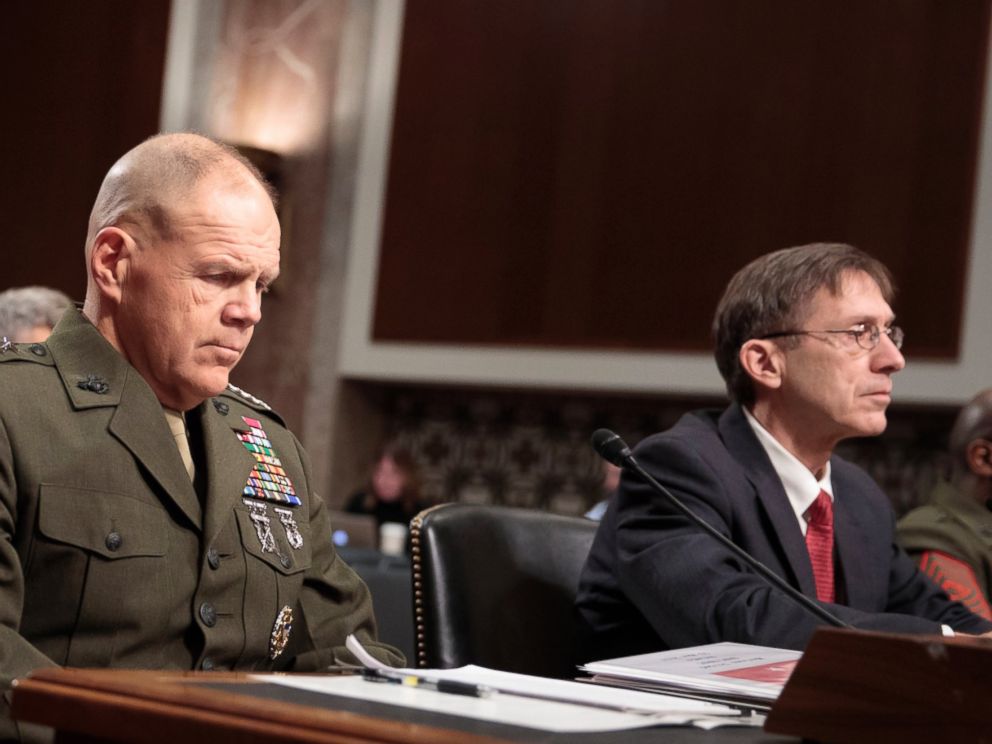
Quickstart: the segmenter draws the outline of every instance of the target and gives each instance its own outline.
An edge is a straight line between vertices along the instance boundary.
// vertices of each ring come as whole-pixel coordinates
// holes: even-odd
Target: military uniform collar
[[[145,380],[103,336],[91,322],[76,308],[70,308],[63,316],[49,338],[47,345],[72,404],[78,410],[114,407],[108,423],[108,431],[124,445],[162,487],[164,491],[198,530],[202,525],[202,517],[200,504],[166,421],[161,404]]]
[[[119,405],[128,375],[138,376],[131,366],[86,317],[74,306],[67,310],[58,323],[46,343],[72,404],[77,410],[81,409]]]

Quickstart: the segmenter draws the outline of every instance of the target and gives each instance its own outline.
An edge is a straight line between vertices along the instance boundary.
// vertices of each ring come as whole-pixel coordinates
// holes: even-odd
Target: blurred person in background
[[[72,304],[70,299],[60,291],[42,286],[28,286],[10,289],[0,292],[0,336],[14,343],[38,343],[46,340],[65,310]]]
[[[992,621],[991,599],[992,595],[992,389],[986,389],[962,408],[951,431],[949,445],[951,460],[949,477],[936,485],[930,495],[929,502],[905,515],[897,525],[899,541],[909,554],[919,562],[921,569],[953,598],[960,601],[974,613]]]
[[[621,473],[621,469],[615,465],[605,460],[600,460],[602,467],[602,492],[603,498],[592,507],[585,515],[586,518],[596,521],[601,520],[611,499],[618,489]]]
[[[379,452],[372,467],[368,483],[365,489],[354,494],[347,503],[345,510],[350,513],[374,516],[378,525],[389,522],[409,525],[410,520],[428,505],[421,497],[419,469],[410,451],[398,445],[392,444],[383,447]]]

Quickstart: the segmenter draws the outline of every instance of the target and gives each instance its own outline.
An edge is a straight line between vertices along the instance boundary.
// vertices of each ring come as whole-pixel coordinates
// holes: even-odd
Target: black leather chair
[[[580,518],[566,517],[533,510],[461,504],[444,504],[422,511],[411,523],[416,662],[419,667],[450,668],[472,663],[501,670],[555,677],[574,677],[575,618],[573,608],[580,573],[591,546],[598,523]]]

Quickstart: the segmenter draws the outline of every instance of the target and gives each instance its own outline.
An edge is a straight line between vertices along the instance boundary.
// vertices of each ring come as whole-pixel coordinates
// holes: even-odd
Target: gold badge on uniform
[[[284,650],[288,643],[292,627],[293,615],[291,607],[287,605],[281,609],[276,619],[270,638],[270,659],[275,660]]]

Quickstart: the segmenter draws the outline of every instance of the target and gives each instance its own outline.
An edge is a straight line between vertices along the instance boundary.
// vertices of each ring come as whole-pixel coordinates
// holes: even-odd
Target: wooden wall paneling
[[[748,259],[772,249],[821,239],[853,242],[890,264],[904,293],[896,308],[909,332],[907,348],[913,355],[949,358],[957,355],[981,111],[989,9],[988,0],[871,3],[775,0],[747,3],[616,0],[438,0],[406,5],[374,320],[374,340],[425,342],[702,351],[708,349],[711,312],[729,276]]]
[[[0,289],[28,284],[43,284],[55,287],[81,301],[85,287],[83,251],[90,208],[106,170],[125,151],[157,131],[170,4],[169,0],[147,0],[138,4],[121,0],[94,0],[83,4],[41,0],[34,2],[4,3],[0,11],[5,30],[0,59],[5,94],[3,206],[0,222],[5,248]]]

